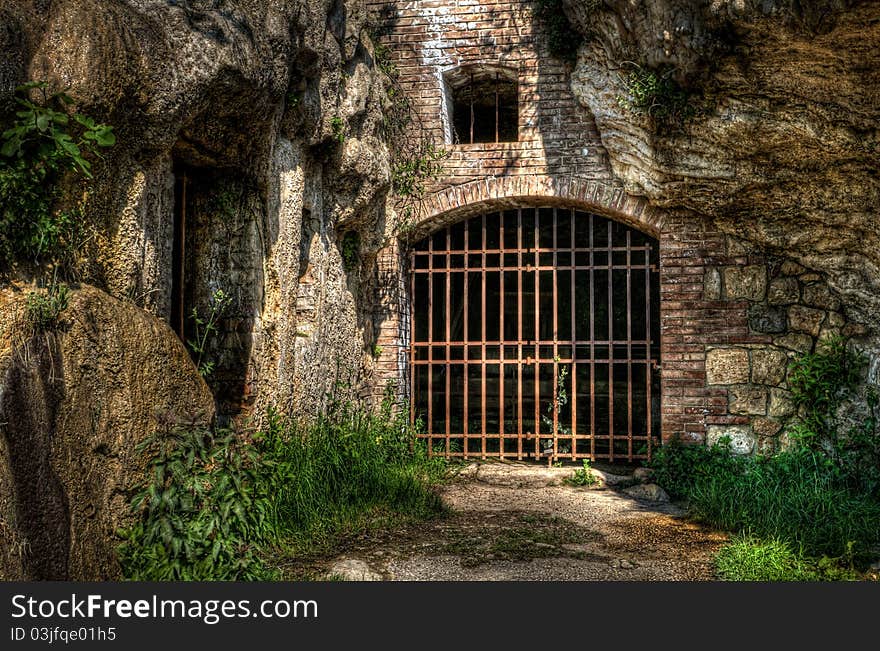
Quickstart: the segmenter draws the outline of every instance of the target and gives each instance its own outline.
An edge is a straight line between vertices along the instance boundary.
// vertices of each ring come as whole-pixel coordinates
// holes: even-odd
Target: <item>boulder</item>
[[[213,419],[214,400],[183,345],[166,324],[128,302],[115,299],[94,288],[85,286],[73,291],[56,330],[28,335],[24,305],[26,290],[7,289],[0,292],[0,529],[0,578],[7,580],[65,580],[92,581],[120,579],[120,569],[115,552],[118,528],[130,522],[129,504],[135,485],[144,479],[145,458],[135,450],[138,444],[157,427],[157,417]]]
[[[625,489],[622,492],[635,499],[656,502],[670,502],[669,496],[658,484],[649,483],[647,484],[638,484]]]

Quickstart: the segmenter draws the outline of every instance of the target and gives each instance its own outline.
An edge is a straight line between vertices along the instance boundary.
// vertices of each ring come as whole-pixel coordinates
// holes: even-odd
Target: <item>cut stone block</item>
[[[766,270],[764,266],[758,265],[752,265],[743,267],[728,267],[724,269],[724,282],[726,297],[730,299],[744,299],[756,301],[763,300],[766,292]]]
[[[718,444],[721,438],[726,437],[730,438],[729,449],[735,454],[749,454],[753,452],[755,448],[755,439],[750,427],[745,425],[731,425],[727,426],[719,425],[710,425],[707,429],[707,443],[710,445]]]
[[[773,418],[786,418],[795,414],[796,408],[792,399],[789,391],[783,389],[775,388],[770,390],[769,398],[768,415]]]
[[[779,350],[769,349],[759,349],[751,351],[751,381],[756,384],[771,385],[779,385],[785,378],[788,362],[788,357],[785,352]]]
[[[767,293],[768,303],[772,305],[786,305],[799,302],[799,287],[797,279],[792,277],[777,278],[770,282]]]
[[[814,337],[818,336],[820,331],[821,325],[825,318],[825,311],[797,305],[793,305],[788,310],[788,316],[789,328],[793,331],[807,333]]]
[[[749,381],[749,357],[748,350],[739,348],[717,348],[708,351],[706,359],[706,375],[708,384],[741,384]]]
[[[744,386],[730,387],[728,395],[730,413],[737,414],[760,415],[765,415],[767,411],[767,392],[765,388],[748,385],[742,385]]]

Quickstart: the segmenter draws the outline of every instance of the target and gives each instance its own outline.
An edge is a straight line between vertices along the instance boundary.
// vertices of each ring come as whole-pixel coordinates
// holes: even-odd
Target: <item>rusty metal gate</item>
[[[524,208],[480,215],[445,228],[419,242],[410,253],[412,324],[410,354],[411,415],[432,454],[469,458],[634,460],[649,458],[659,432],[659,309],[658,248],[655,240],[620,223],[582,211],[557,208]]]

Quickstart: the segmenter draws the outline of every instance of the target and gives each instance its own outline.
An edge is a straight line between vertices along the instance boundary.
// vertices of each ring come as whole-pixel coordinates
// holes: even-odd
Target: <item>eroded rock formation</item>
[[[261,414],[268,405],[303,416],[321,411],[329,394],[343,397],[365,391],[371,367],[373,259],[384,238],[386,193],[390,180],[388,152],[381,135],[383,88],[372,60],[363,4],[355,0],[179,0],[1,0],[0,11],[0,112],[8,109],[16,85],[40,79],[76,98],[78,111],[113,126],[119,141],[94,168],[92,191],[81,199],[90,230],[76,275],[91,286],[76,293],[64,316],[65,330],[27,340],[15,326],[4,328],[0,409],[0,527],[0,574],[5,578],[116,578],[113,533],[125,514],[124,493],[139,478],[144,461],[133,454],[134,447],[152,430],[154,407],[183,415],[196,408],[213,411],[214,396],[220,419]],[[191,310],[207,316],[212,294],[221,288],[231,299],[205,354],[216,364],[206,387],[173,327],[186,339],[192,334]],[[7,326],[18,318],[24,291],[5,294],[0,311]]]
[[[126,2],[13,0],[4,4],[4,45],[10,56],[0,72],[1,91],[7,95],[24,79],[42,79],[76,97],[79,110],[115,126],[119,142],[99,165],[85,211],[95,228],[82,278],[118,297],[127,297],[166,321],[173,314],[175,201],[181,202],[181,178],[186,177],[187,226],[183,254],[186,259],[185,326],[193,307],[205,315],[211,294],[220,288],[233,298],[219,335],[210,345],[218,367],[210,382],[220,397],[221,412],[231,415],[273,403],[286,410],[297,400],[310,412],[320,408],[324,395],[340,383],[353,391],[363,376],[372,329],[362,285],[371,283],[370,259],[382,237],[385,194],[390,178],[387,149],[380,135],[382,86],[374,70],[361,2],[201,1],[130,0]],[[352,261],[344,265],[338,247],[349,231],[359,232]]]
[[[214,398],[192,364],[182,344],[166,325],[131,303],[115,299],[94,288],[85,286],[74,292],[56,330],[32,333],[26,324],[25,292],[9,287],[0,292],[0,342],[0,570],[0,579],[58,580],[73,577],[108,580],[120,577],[115,553],[117,529],[130,521],[129,502],[142,475],[146,459],[134,449],[158,424],[157,418],[212,420],[214,412]]]
[[[793,257],[806,266],[827,273],[830,284],[843,295],[847,314],[876,330],[880,319],[880,242],[877,229],[880,206],[880,17],[876,3],[838,0],[804,2],[655,0],[646,2],[564,0],[570,19],[586,37],[573,74],[573,87],[581,102],[593,113],[614,171],[629,192],[649,197],[653,204],[673,209],[688,209],[713,218],[718,228],[773,253]],[[628,74],[637,66],[669,74],[689,93],[696,114],[676,125],[664,125],[626,107]]]

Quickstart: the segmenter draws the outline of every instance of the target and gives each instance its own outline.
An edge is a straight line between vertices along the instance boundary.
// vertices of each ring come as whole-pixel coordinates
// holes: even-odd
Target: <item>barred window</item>
[[[517,142],[519,133],[518,83],[515,71],[502,68],[457,68],[446,75],[447,97],[447,107],[450,114],[450,140],[452,144]]]

